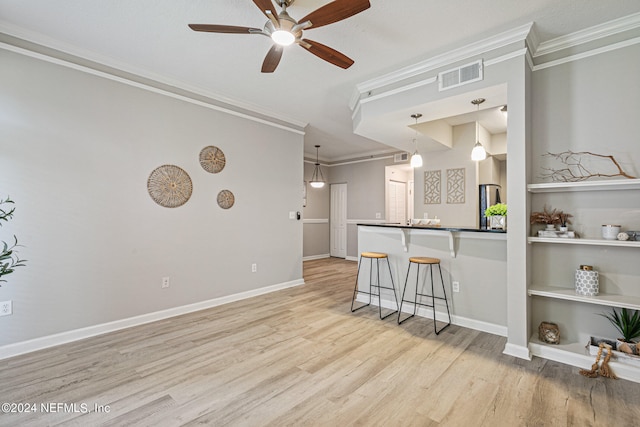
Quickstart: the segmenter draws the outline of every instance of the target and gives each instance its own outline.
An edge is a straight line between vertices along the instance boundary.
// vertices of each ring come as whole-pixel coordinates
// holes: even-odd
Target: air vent
[[[440,91],[460,86],[483,79],[483,71],[482,60],[446,71],[442,72],[438,74],[439,88]]]
[[[407,153],[400,153],[394,155],[394,161],[395,163],[404,162],[408,161],[409,157],[409,154]]]

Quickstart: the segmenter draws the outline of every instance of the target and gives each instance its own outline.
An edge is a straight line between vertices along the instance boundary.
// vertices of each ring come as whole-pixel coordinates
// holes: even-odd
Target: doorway
[[[330,257],[346,258],[347,252],[347,183],[341,184],[331,184],[330,213]]]

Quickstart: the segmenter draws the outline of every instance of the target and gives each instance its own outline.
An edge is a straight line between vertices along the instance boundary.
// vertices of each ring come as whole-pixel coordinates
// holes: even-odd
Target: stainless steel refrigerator
[[[489,207],[497,203],[501,203],[500,190],[501,186],[497,184],[479,184],[479,229],[488,229],[488,219],[484,215],[485,210]]]

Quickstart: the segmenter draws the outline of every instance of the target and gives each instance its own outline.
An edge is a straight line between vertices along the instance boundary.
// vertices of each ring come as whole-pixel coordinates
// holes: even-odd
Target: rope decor
[[[234,205],[235,199],[234,195],[231,191],[227,190],[223,190],[218,193],[217,198],[217,202],[220,207],[224,209],[228,209],[232,207]]]
[[[154,201],[159,205],[164,207],[173,208],[181,206],[188,201],[192,193],[193,188],[191,179],[187,173],[179,167],[174,165],[162,165],[151,172],[147,184],[149,194]]]
[[[212,173],[219,173],[225,167],[226,163],[226,158],[223,152],[220,148],[213,146],[207,146],[201,150],[199,157],[200,164],[205,171]]]
[[[582,375],[591,378],[596,378],[599,374],[604,377],[608,378],[617,379],[617,377],[612,371],[608,364],[612,354],[612,347],[608,344],[601,342],[599,345],[599,349],[596,358],[595,362],[592,366],[591,370],[582,369],[578,372]],[[606,357],[599,368],[599,362],[601,358],[602,352],[606,348],[607,352]]]

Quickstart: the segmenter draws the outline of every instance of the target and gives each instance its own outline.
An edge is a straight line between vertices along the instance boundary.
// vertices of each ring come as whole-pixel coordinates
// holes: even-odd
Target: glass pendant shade
[[[478,140],[472,150],[471,157],[472,161],[480,161],[486,159],[486,151],[483,146]]]
[[[410,163],[411,167],[416,168],[422,167],[423,163],[423,161],[421,156],[416,150],[412,156],[411,157]]]
[[[325,184],[325,180],[321,170],[318,158],[318,153],[319,145],[315,145],[317,153],[316,158],[315,168],[310,182],[311,187],[316,188],[322,188]]]

